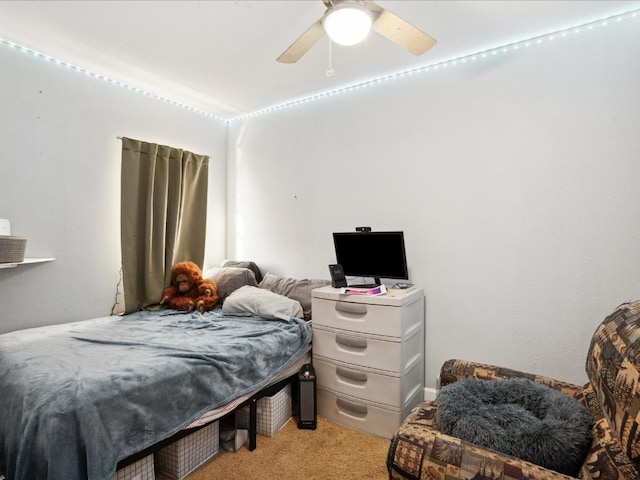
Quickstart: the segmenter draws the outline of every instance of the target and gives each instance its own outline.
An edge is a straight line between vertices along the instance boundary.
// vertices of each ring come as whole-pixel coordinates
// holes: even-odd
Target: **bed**
[[[0,470],[8,480],[80,479],[111,480],[119,463],[174,436],[185,429],[194,428],[214,420],[257,397],[269,387],[284,382],[309,360],[311,329],[305,320],[295,317],[281,318],[249,312],[231,313],[222,308],[209,312],[148,311],[12,332],[0,336]]]

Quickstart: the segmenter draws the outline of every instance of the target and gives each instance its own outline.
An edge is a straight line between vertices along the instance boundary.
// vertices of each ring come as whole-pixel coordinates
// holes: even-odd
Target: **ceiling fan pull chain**
[[[335,72],[333,68],[332,67],[332,45],[333,41],[329,40],[329,67],[326,71],[326,76],[329,77],[333,76]]]

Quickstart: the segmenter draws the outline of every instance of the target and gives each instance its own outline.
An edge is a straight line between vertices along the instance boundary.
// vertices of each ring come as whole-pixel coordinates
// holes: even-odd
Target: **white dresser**
[[[408,291],[394,289],[382,296],[344,295],[337,288],[323,287],[312,291],[313,363],[316,374],[318,415],[350,428],[385,438],[390,438],[413,407],[423,400],[424,376],[424,291],[417,288]]]

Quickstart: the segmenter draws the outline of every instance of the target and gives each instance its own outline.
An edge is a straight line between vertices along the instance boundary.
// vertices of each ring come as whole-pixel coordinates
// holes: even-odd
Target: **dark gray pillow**
[[[260,283],[263,278],[261,271],[257,264],[251,261],[244,261],[226,260],[220,265],[223,267],[230,267],[247,268],[251,270],[254,274],[257,282]]]
[[[214,267],[207,270],[203,276],[205,278],[214,280],[217,283],[219,299],[220,303],[234,291],[243,286],[247,285],[257,287],[258,283],[252,270],[246,268],[230,267]]]
[[[287,297],[294,300],[298,301],[302,306],[305,320],[310,320],[312,315],[311,308],[311,291],[316,288],[326,286],[331,284],[330,280],[308,279],[296,279],[279,277],[270,273],[265,273],[263,280],[259,283],[259,287]]]

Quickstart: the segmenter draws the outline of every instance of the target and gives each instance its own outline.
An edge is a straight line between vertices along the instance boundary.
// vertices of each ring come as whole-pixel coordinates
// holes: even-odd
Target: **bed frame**
[[[257,401],[266,396],[273,396],[289,384],[291,384],[292,406],[292,416],[298,416],[298,382],[298,374],[296,373],[262,389],[240,404],[231,412],[215,421],[219,421],[232,415],[243,408],[249,406],[249,443],[248,450],[253,452],[257,447]],[[168,438],[146,449],[118,462],[117,469],[123,468],[195,432],[207,426],[211,423],[183,430]]]

